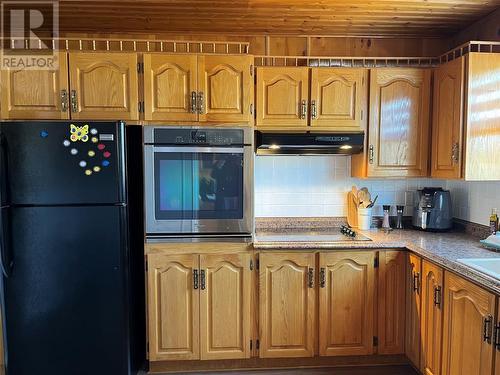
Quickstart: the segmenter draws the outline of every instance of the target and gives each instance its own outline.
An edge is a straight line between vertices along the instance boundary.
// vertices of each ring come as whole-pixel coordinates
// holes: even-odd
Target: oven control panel
[[[181,129],[177,128],[173,129],[164,128],[154,129],[154,144],[171,145],[183,145],[190,146],[194,145],[221,146],[244,145],[244,131],[241,129]]]

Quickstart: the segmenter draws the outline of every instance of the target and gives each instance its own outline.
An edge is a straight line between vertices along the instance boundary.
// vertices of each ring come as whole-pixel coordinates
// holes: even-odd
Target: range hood
[[[357,154],[363,152],[364,137],[364,133],[313,133],[309,132],[295,133],[272,133],[256,131],[255,136],[256,155],[285,155],[289,154],[308,155],[342,154],[347,155]]]

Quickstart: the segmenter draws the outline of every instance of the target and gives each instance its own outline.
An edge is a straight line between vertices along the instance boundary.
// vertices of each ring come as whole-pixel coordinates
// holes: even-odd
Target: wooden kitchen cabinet
[[[368,163],[367,172],[367,177],[419,177],[428,175],[429,129],[430,88],[431,70],[416,68],[378,68],[370,71],[370,111],[367,158]],[[359,170],[355,166],[352,170]]]
[[[338,252],[320,253],[319,300],[319,355],[326,356],[365,355],[373,354],[374,320],[374,294],[375,290],[374,265],[375,254],[371,251],[364,251],[360,252]]]
[[[314,340],[316,336],[315,311],[316,290],[315,285],[315,253],[260,253],[260,269],[259,273],[260,283],[259,299],[260,303],[260,347],[259,352],[261,358],[286,357],[314,357]]]
[[[356,132],[360,132],[366,129],[367,107],[367,83],[368,71],[365,69],[347,68],[311,68],[311,74],[310,123],[313,128],[325,128],[332,130]]]
[[[69,96],[72,119],[93,120],[138,120],[138,86],[137,53],[109,53],[69,52],[69,73],[71,90]]]
[[[441,360],[443,312],[442,294],[443,292],[443,270],[439,267],[427,261],[423,261],[422,266],[422,286],[421,290],[422,294],[422,339],[421,362],[421,370],[424,375],[441,375]]]
[[[257,114],[256,127],[281,128],[306,128],[308,124],[309,86],[309,68],[305,67],[259,67],[257,70],[256,96],[257,94],[256,108]]]
[[[251,319],[250,300],[251,287],[249,263],[250,259],[250,254],[226,254],[208,255],[202,254],[200,258],[200,272],[205,276],[200,280],[205,280],[200,286],[200,329],[201,359],[213,360],[218,359],[250,358]]]
[[[495,338],[496,336],[495,346],[496,350],[495,351],[495,370],[494,375],[499,375],[500,373],[500,299],[498,296],[497,299],[497,316],[496,329],[496,333]]]
[[[254,94],[253,67],[253,56],[243,55],[230,56],[212,55],[202,55],[198,57],[198,84],[199,90],[198,104],[200,108],[199,121],[204,122],[242,122],[253,123],[253,98]]]
[[[405,251],[393,250],[379,251],[378,289],[378,354],[400,354],[404,353],[405,341],[405,304],[401,301],[405,301],[406,291],[406,262],[407,256]]]
[[[66,52],[58,52],[57,57],[59,68],[56,70],[1,70],[1,119],[23,119],[27,120],[32,119],[69,119],[69,102],[68,65]]]
[[[407,356],[416,368],[420,368],[421,339],[421,284],[422,262],[421,258],[411,253],[407,254],[407,280],[406,284],[407,288],[406,295],[406,328],[405,351]]]
[[[445,272],[444,295],[443,344],[442,375],[464,374],[471,375],[491,375],[493,371],[494,348],[493,341],[493,333],[495,309],[495,296],[481,288],[452,273]]]
[[[498,149],[500,130],[500,116],[499,112],[500,104],[500,81],[499,77],[500,53],[476,53],[472,52],[467,55],[467,90],[465,140],[465,180],[484,181],[500,181],[500,153]]]
[[[465,80],[464,65],[464,57],[461,57],[441,65],[435,69],[434,74],[433,114],[432,131],[432,145],[431,168],[431,176],[437,178],[442,178],[457,179],[462,177],[463,135],[463,125],[464,81]]]
[[[150,54],[144,54],[144,100],[145,120],[186,121],[197,121],[198,117],[196,105],[196,98],[198,94],[197,77],[198,77],[197,66],[197,55],[169,54]]]
[[[149,254],[148,259],[148,285],[149,357],[151,361],[164,360],[187,360],[200,359],[199,330],[199,290],[194,284],[194,278],[198,279],[199,260],[197,255],[179,255]]]
[[[180,54],[160,54],[150,53],[144,55],[144,81],[145,93],[144,97],[145,115],[145,120],[181,122],[228,122],[253,124],[254,83],[253,78],[253,57],[246,55],[202,55]]]

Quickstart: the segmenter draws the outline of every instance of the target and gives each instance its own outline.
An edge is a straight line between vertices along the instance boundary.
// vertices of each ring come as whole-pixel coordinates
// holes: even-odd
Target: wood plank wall
[[[223,35],[219,34],[179,35],[166,33],[162,34],[94,34],[72,33],[61,33],[61,37],[122,38],[164,39],[189,40],[224,41],[242,41],[250,43],[250,53],[255,55],[292,56],[364,56],[369,57],[406,56],[419,57],[436,56],[449,50],[448,40],[435,38],[377,38],[317,36],[257,35]]]
[[[496,41],[500,41],[500,7],[499,9],[477,22],[450,38],[450,42],[453,46],[461,44],[471,40],[479,40]]]

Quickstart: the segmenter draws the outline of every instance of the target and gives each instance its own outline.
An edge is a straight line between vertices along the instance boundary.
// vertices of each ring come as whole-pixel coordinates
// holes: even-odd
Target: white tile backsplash
[[[469,182],[449,180],[425,179],[376,180],[350,178],[350,157],[334,155],[330,156],[294,156],[257,156],[255,166],[255,211],[257,217],[313,217],[346,216],[347,193],[354,184],[359,188],[366,187],[370,190],[373,199],[378,193],[379,198],[374,209],[374,215],[382,215],[382,204],[405,205],[405,215],[411,215],[413,210],[414,191],[424,187],[442,187],[451,190],[454,217],[469,221],[487,225],[491,208],[498,208],[500,213],[500,182]]]
[[[412,211],[413,193],[417,188],[427,186],[443,186],[447,182],[440,180],[421,179],[383,180],[364,180],[350,177],[350,157],[342,156],[257,156],[255,166],[255,211],[257,217],[311,217],[346,216],[347,193],[354,184],[359,188],[366,187],[370,190],[373,198],[378,194],[379,198],[374,209],[374,215],[382,215],[382,204],[390,204],[394,206],[398,204],[406,205],[406,214],[411,215]]]
[[[500,182],[468,182],[451,180],[447,182],[447,187],[451,192],[453,207],[453,213],[454,217],[473,222],[485,225],[489,225],[489,218],[492,208],[496,208],[500,211]]]

